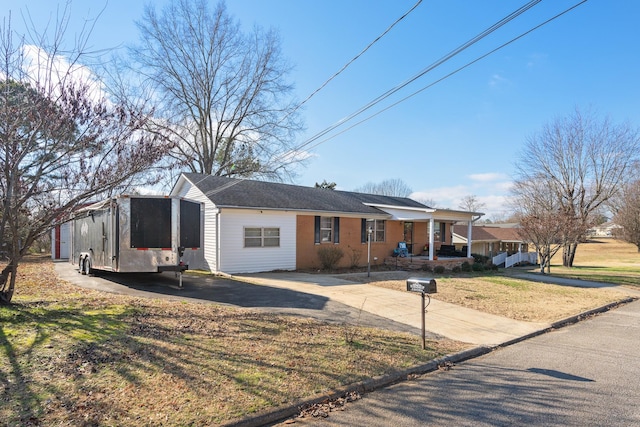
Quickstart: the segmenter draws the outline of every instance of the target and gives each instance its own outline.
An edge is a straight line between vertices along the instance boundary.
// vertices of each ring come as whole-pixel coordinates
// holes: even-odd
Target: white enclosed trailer
[[[156,272],[171,271],[182,272],[188,268],[181,259],[185,251],[201,251],[202,208],[200,203],[177,197],[135,196],[119,196],[84,207],[77,212],[72,221],[72,262],[76,263],[81,273],[88,274],[94,269],[115,272]]]

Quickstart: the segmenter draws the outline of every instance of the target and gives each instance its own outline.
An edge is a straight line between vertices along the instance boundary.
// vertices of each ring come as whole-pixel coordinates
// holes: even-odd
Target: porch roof
[[[421,208],[392,206],[376,204],[367,204],[389,214],[393,220],[420,222],[430,221],[432,219],[438,221],[473,221],[484,215],[483,213],[451,210],[425,207]]]

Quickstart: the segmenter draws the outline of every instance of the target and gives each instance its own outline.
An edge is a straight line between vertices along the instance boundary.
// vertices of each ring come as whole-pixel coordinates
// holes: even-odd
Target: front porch
[[[443,266],[447,270],[451,270],[457,266],[461,266],[465,261],[472,265],[474,261],[473,257],[468,258],[466,257],[438,257],[438,259],[430,260],[428,256],[419,256],[395,257],[388,257],[384,259],[384,264],[390,267],[394,267],[399,270],[424,270],[424,266],[428,266],[431,270],[437,266]]]

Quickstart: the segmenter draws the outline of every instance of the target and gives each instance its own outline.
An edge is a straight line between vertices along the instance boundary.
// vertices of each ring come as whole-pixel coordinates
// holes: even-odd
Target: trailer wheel
[[[86,257],[83,262],[82,265],[82,274],[84,275],[88,275],[92,272],[90,259],[87,257]]]

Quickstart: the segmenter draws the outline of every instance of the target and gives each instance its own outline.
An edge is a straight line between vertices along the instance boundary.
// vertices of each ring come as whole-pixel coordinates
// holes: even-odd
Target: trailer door
[[[192,202],[185,200],[180,200],[180,234],[179,245],[184,248],[196,249],[201,247],[201,204]]]

